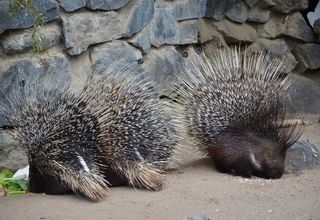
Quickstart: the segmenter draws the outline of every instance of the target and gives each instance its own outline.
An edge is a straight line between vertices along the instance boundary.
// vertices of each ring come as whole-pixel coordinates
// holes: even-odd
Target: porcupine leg
[[[162,189],[164,182],[164,177],[160,170],[154,167],[149,163],[145,161],[143,161],[137,163],[130,168],[128,169],[127,174],[129,181],[130,184],[134,186],[138,186],[149,190],[158,191]]]

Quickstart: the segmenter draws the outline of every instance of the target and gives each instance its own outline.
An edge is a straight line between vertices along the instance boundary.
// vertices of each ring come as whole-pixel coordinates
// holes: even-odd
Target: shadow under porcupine
[[[300,126],[294,122],[295,113],[289,105],[287,97],[287,90],[291,83],[290,75],[285,76],[281,75],[283,64],[281,59],[274,57],[265,52],[257,53],[249,52],[238,47],[217,49],[208,59],[204,54],[186,62],[185,69],[178,74],[179,83],[174,87],[184,108],[184,112],[189,134],[194,139],[194,143],[203,152],[212,158],[218,171],[231,173],[245,177],[256,176],[266,178],[280,178],[284,171],[284,163],[286,151],[301,135]]]
[[[26,85],[22,91],[17,91],[15,95],[7,98],[9,103],[1,105],[0,110],[10,124],[14,125],[15,131],[12,135],[15,145],[23,149],[27,156],[30,167],[29,178],[29,191],[39,193],[56,194],[75,193],[96,201],[100,200],[106,196],[109,186],[116,186],[127,184],[152,190],[160,190],[164,183],[163,173],[168,167],[172,167],[178,162],[175,157],[179,150],[179,116],[175,117],[177,110],[170,107],[170,103],[158,100],[158,95],[151,81],[144,79],[146,76],[136,64],[125,65],[120,62],[112,65],[106,70],[100,69],[89,77],[83,89],[75,93],[66,92],[60,93],[54,90],[46,90],[45,86],[35,82],[31,85]]]

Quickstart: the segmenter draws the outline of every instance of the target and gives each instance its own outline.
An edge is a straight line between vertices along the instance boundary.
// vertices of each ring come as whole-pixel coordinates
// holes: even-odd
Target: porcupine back
[[[8,122],[16,127],[14,138],[17,145],[26,152],[30,165],[29,190],[33,192],[43,192],[51,194],[63,194],[71,191],[85,196],[93,200],[100,200],[105,196],[110,185],[119,185],[127,183],[153,190],[160,190],[163,184],[163,173],[169,164],[175,164],[174,152],[180,151],[178,145],[179,135],[179,120],[171,109],[169,104],[158,102],[158,96],[149,80],[142,80],[143,72],[135,65],[124,65],[118,62],[107,69],[103,69],[89,77],[83,89],[74,94],[68,93],[59,93],[54,90],[49,92],[41,85],[36,82],[31,85],[26,85],[23,91],[19,91],[12,97],[7,98],[9,104],[1,106],[1,113],[6,116]]]
[[[273,57],[266,52],[256,53],[251,53],[238,47],[231,48],[217,49],[210,58],[204,56],[187,63],[185,71],[178,75],[182,83],[180,87],[180,95],[184,101],[185,112],[190,134],[201,149],[212,157],[216,167],[219,171],[232,173],[248,177],[254,175],[266,178],[278,178],[283,174],[285,153],[287,149],[297,140],[301,133],[297,125],[285,126],[295,115],[286,101],[287,89],[291,84],[290,76],[281,76],[283,64],[281,59]]]

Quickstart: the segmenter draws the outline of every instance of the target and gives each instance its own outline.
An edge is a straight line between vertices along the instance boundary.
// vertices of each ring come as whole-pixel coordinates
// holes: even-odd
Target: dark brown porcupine
[[[272,57],[267,53],[250,53],[237,47],[231,48],[217,49],[209,60],[204,56],[187,63],[185,70],[178,75],[181,82],[178,89],[184,103],[185,114],[189,132],[198,147],[211,156],[218,171],[227,172],[246,177],[255,176],[266,178],[280,178],[284,171],[284,162],[287,149],[298,139],[301,134],[299,127],[292,120],[294,115],[285,100],[287,88],[292,84],[289,76],[281,76],[281,71],[283,67],[282,60]]]
[[[170,104],[158,100],[158,95],[150,81],[144,80],[140,69],[135,65],[125,66],[121,64],[115,64],[105,71],[101,70],[89,77],[83,89],[74,94],[68,93],[61,94],[43,89],[41,85],[35,83],[31,86],[26,85],[24,91],[18,92],[14,97],[8,98],[9,104],[0,106],[1,112],[15,128],[14,143],[25,151],[30,165],[29,180],[29,191],[50,194],[63,194],[71,192],[84,196],[96,201],[102,199],[107,193],[109,186],[128,184],[152,190],[161,190],[164,181],[163,172],[176,163],[175,155],[179,150],[179,116],[175,117],[175,110],[170,108]]]

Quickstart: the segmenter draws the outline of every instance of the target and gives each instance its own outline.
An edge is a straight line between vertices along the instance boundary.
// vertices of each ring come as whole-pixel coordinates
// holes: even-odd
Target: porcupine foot
[[[135,187],[136,186],[150,190],[157,191],[161,190],[164,184],[164,177],[160,170],[151,166],[148,162],[143,161],[136,164],[132,167],[128,169],[127,173],[129,181],[130,184]]]

